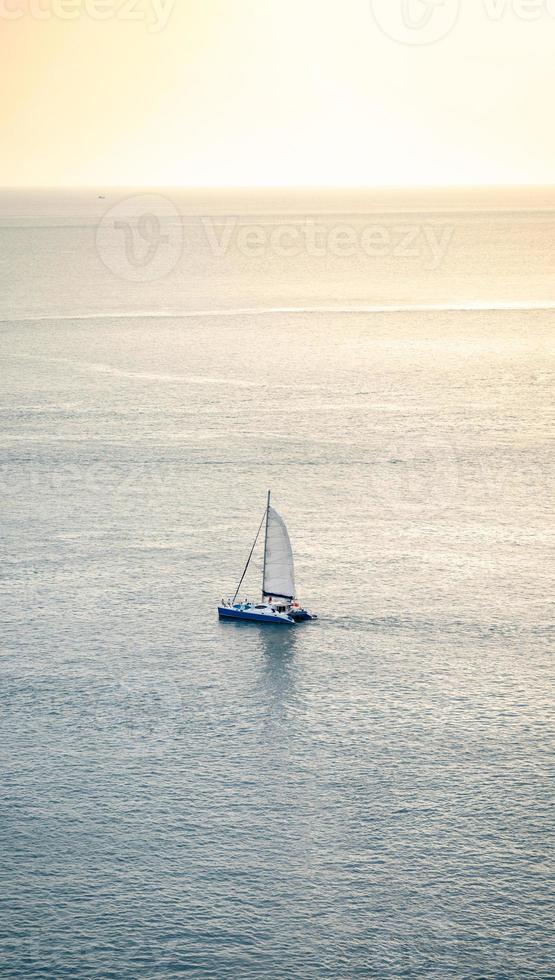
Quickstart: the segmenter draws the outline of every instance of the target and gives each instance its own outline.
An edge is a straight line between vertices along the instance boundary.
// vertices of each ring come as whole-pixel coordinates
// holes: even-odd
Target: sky
[[[149,0],[0,0],[0,186],[343,186],[348,187],[519,184],[554,184],[555,128],[552,121],[555,84],[555,0]]]

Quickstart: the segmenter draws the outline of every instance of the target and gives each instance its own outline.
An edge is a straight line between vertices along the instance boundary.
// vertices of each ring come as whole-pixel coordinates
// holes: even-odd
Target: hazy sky
[[[555,86],[555,0],[455,0],[174,0],[0,0],[0,122],[1,126],[0,185],[330,185],[534,183],[555,183],[555,128],[552,121]]]

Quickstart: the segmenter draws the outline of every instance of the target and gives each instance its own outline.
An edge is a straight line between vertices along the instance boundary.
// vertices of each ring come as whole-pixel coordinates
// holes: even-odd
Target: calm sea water
[[[0,221],[2,608],[0,720],[3,761],[0,974],[9,977],[173,977],[184,973],[217,978],[433,977],[546,978],[555,974],[549,946],[555,909],[550,884],[552,804],[552,580],[549,573],[552,469],[553,207],[541,199],[526,210],[513,202],[322,198],[105,194],[2,195]],[[320,614],[319,622],[289,630],[217,623],[216,603],[236,586],[270,488],[291,529],[301,599]],[[257,596],[259,559],[244,593]]]

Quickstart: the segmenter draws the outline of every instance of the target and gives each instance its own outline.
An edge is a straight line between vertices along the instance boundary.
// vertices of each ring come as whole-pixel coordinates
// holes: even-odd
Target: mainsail
[[[264,597],[271,597],[293,599],[296,593],[295,586],[294,561],[291,545],[286,525],[280,515],[269,504],[267,515],[267,522],[265,552],[263,587]]]

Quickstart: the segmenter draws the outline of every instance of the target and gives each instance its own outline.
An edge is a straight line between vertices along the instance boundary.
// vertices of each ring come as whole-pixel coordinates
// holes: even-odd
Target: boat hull
[[[217,608],[220,620],[230,620],[254,622],[269,625],[283,625],[290,626],[295,625],[294,619],[284,614],[274,614],[267,612],[230,607],[221,606]]]

